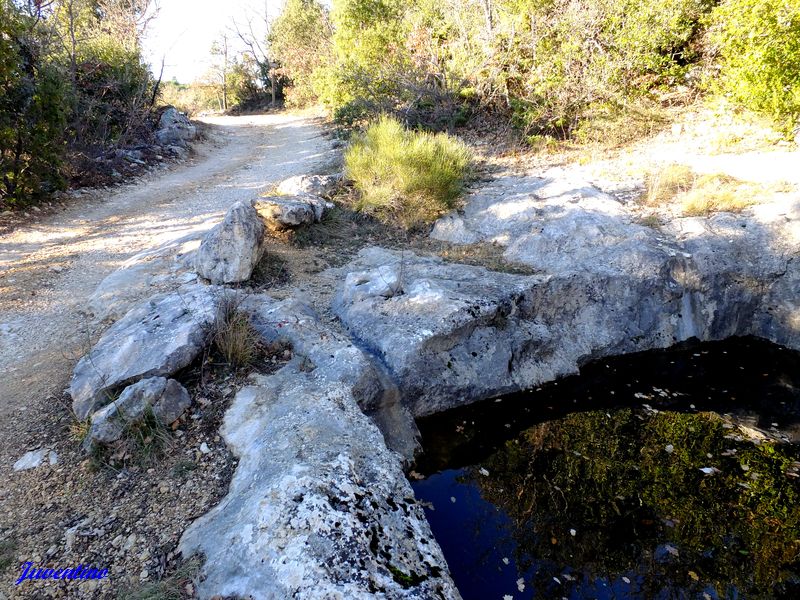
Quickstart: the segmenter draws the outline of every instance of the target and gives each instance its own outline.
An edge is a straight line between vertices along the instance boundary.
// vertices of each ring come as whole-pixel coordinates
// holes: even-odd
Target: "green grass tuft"
[[[384,115],[354,141],[345,156],[346,175],[354,181],[358,195],[353,206],[355,210],[373,215],[385,222],[395,222],[408,229],[431,222],[453,207],[463,190],[471,160],[471,152],[464,143],[444,133],[434,134],[406,130],[397,120]]]

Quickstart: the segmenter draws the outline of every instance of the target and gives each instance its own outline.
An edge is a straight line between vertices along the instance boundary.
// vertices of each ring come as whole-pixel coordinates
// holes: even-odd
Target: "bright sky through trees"
[[[255,32],[263,38],[267,33],[263,17],[266,5],[270,19],[276,17],[284,0],[158,0],[159,8],[156,18],[149,24],[144,43],[146,60],[152,65],[154,74],[158,76],[163,56],[165,60],[163,79],[168,80],[174,76],[182,83],[187,83],[202,75],[209,67],[211,43],[227,30],[234,48],[241,46],[235,38],[234,18],[240,27],[246,29],[248,21],[252,21]]]

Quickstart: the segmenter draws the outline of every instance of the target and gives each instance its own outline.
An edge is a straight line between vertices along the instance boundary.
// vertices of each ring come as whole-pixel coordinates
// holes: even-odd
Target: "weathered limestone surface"
[[[74,413],[79,420],[84,420],[94,411],[108,403],[113,392],[141,379],[157,376],[169,376],[191,363],[205,346],[211,327],[216,319],[218,298],[221,292],[217,287],[196,284],[186,286],[173,293],[157,295],[139,304],[107,330],[90,352],[77,363],[69,389]]]
[[[259,214],[266,220],[267,226],[276,229],[288,229],[321,221],[327,211],[333,208],[333,204],[324,200],[318,196],[306,194],[287,196],[275,196],[260,198],[256,200],[254,205]]]
[[[460,598],[449,576],[443,556],[402,472],[399,456],[387,449],[379,430],[358,407],[374,403],[381,390],[369,360],[351,344],[323,327],[310,309],[295,301],[277,303],[264,296],[251,297],[244,305],[253,315],[256,326],[268,340],[283,339],[293,343],[295,359],[273,376],[253,376],[252,385],[240,390],[227,414],[221,431],[229,448],[240,460],[227,496],[217,507],[191,525],[182,538],[179,548],[185,557],[200,551],[206,558],[196,585],[201,599],[217,595],[269,599],[294,598]],[[417,584],[404,584],[402,575],[420,580]]]
[[[119,398],[92,414],[91,425],[86,441],[87,447],[95,443],[108,444],[119,440],[126,427],[144,419],[149,408],[153,414],[163,425],[168,425],[178,419],[191,404],[191,399],[186,389],[177,380],[160,377],[154,377],[142,380],[124,389]]]
[[[193,271],[193,256],[201,240],[202,233],[193,233],[176,240],[170,241],[155,248],[139,253],[128,260],[117,270],[108,275],[99,285],[88,301],[87,311],[95,321],[117,320],[123,316],[138,302],[157,293],[175,289],[183,285],[197,282],[197,276]]]
[[[335,175],[300,175],[289,178],[281,182],[277,188],[277,193],[283,195],[292,196],[296,195],[309,194],[323,198],[330,198],[335,192],[342,180],[342,174]]]
[[[198,274],[216,284],[238,283],[248,280],[263,254],[266,228],[254,206],[254,201],[240,201],[233,204],[227,212],[222,222],[214,226],[203,239],[195,257],[195,266]]]
[[[506,257],[536,268],[536,276],[518,276],[373,248],[364,250],[353,264],[336,272],[345,280],[338,293],[334,309],[360,345],[381,359],[402,392],[404,403],[416,417],[498,394],[508,393],[576,372],[580,365],[595,358],[664,347],[692,337],[710,341],[737,335],[754,335],[800,349],[800,199],[763,204],[740,215],[726,214],[676,219],[658,231],[632,223],[620,202],[592,188],[527,182],[528,188],[517,195],[480,196],[461,213],[448,216],[438,223],[433,234],[455,241],[492,241],[507,246]],[[383,293],[387,272],[403,273],[398,291]]]

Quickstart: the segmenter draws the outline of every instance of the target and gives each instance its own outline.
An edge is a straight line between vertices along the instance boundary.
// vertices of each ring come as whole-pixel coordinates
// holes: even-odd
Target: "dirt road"
[[[81,311],[100,280],[137,252],[214,225],[232,202],[258,195],[284,178],[321,169],[332,160],[331,145],[314,122],[287,115],[211,118],[210,140],[199,147],[197,154],[190,162],[107,193],[94,195],[70,208],[0,237],[0,423],[12,425],[17,415],[37,405],[34,401],[58,393],[66,386],[73,364],[85,350],[92,334]],[[19,445],[12,435],[0,435],[0,454],[4,471],[18,457]]]

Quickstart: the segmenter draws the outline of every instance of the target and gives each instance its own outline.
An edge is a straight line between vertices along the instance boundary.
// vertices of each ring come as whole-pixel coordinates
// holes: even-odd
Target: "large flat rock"
[[[800,301],[798,271],[792,254],[783,253],[770,230],[751,223],[752,233],[740,241],[730,237],[743,227],[719,218],[700,225],[717,227],[716,233],[683,238],[684,249],[651,250],[648,239],[639,240],[638,253],[621,243],[613,259],[599,262],[590,257],[569,266],[558,262],[534,276],[514,275],[376,248],[364,249],[353,263],[334,273],[342,281],[333,307],[358,344],[381,360],[401,391],[404,405],[417,417],[496,395],[520,390],[576,372],[582,364],[601,357],[661,348],[692,337],[707,341],[737,335],[756,335],[800,349]],[[388,295],[384,283],[389,272],[402,274],[399,289]]]
[[[79,420],[84,420],[95,410],[111,402],[116,391],[141,379],[158,376],[168,377],[192,362],[205,346],[217,313],[217,302],[222,291],[212,286],[194,284],[182,288],[172,293],[160,294],[140,303],[107,330],[87,355],[76,365],[69,389],[74,413]]]
[[[221,432],[231,451],[240,459],[227,495],[217,507],[191,525],[181,540],[180,549],[185,557],[200,552],[205,558],[196,587],[201,598],[236,596],[259,599],[308,598],[459,598],[438,545],[402,471],[400,457],[387,449],[380,431],[358,406],[372,403],[380,389],[369,360],[349,342],[322,326],[311,310],[296,302],[277,303],[261,295],[247,300],[247,309],[253,313],[258,329],[269,339],[283,339],[293,343],[295,359],[275,375],[251,377],[252,385],[241,390],[227,412]]]

